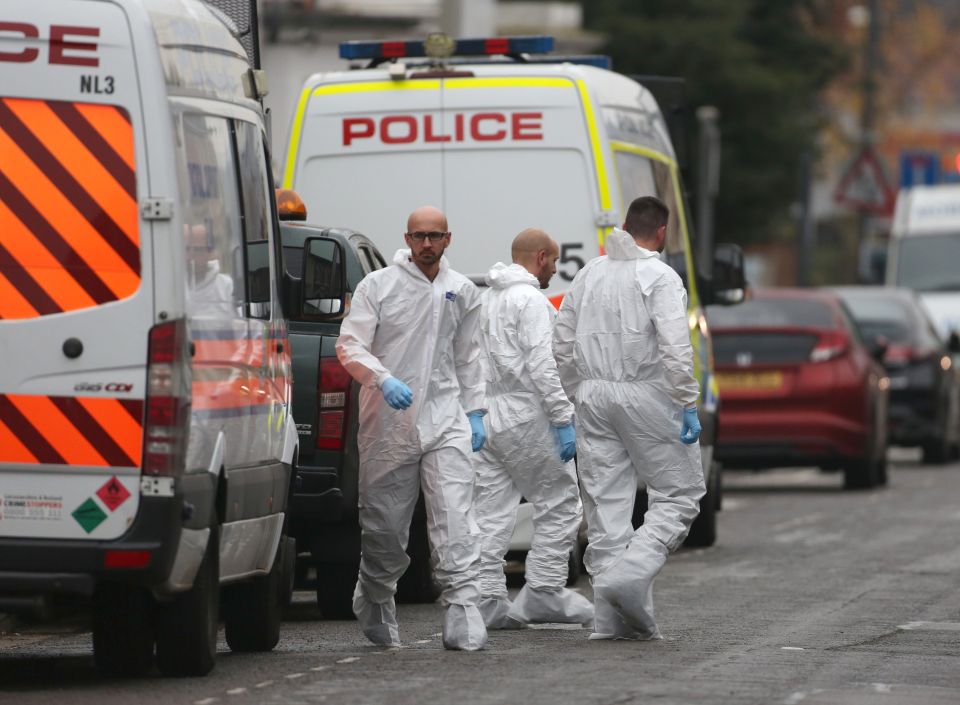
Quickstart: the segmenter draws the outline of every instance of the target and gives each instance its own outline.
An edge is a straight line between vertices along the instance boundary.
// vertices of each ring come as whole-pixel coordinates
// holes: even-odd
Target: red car
[[[728,467],[761,468],[780,466],[813,465],[828,469],[843,468],[845,488],[864,488],[886,483],[887,410],[889,381],[877,359],[883,355],[883,343],[863,341],[851,316],[836,294],[819,290],[791,289],[753,290],[751,297],[738,306],[709,308],[707,317],[711,328],[721,403],[715,452],[718,460]]]

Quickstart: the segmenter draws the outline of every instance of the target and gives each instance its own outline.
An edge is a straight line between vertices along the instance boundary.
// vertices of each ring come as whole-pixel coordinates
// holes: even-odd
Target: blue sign
[[[932,185],[938,183],[941,179],[939,155],[933,152],[915,151],[901,152],[900,158],[901,176],[900,186],[906,188],[918,185]]]

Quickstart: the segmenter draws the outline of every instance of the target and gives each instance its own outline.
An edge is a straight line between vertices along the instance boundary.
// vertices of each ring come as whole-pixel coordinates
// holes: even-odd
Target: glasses
[[[427,238],[432,243],[437,243],[450,234],[449,232],[435,231],[417,231],[405,233],[408,238],[409,237],[416,242],[421,243]]]

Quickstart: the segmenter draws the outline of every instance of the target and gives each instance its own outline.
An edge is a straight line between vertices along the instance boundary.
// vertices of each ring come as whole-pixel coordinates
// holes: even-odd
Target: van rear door
[[[138,508],[147,335],[153,318],[150,249],[144,241],[149,232],[138,219],[137,192],[145,190],[144,147],[136,65],[127,18],[119,7],[110,3],[59,0],[41,3],[5,3],[0,10],[0,388],[0,537],[107,539],[119,537],[132,523]]]

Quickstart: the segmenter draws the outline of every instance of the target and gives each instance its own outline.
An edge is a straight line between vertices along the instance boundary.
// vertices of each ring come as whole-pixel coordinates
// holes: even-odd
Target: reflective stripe
[[[305,88],[301,93],[293,121],[283,179],[283,188],[292,188],[293,179],[295,168],[297,150],[302,130],[303,121],[308,100],[310,96],[310,88]]]
[[[592,102],[586,83],[582,80],[577,80],[576,84],[580,95],[585,118],[587,125],[597,179],[599,198],[601,209],[606,211],[612,208],[608,175],[603,147],[601,141]],[[606,237],[612,228],[598,228],[598,242],[601,254],[604,254],[604,245]]]

